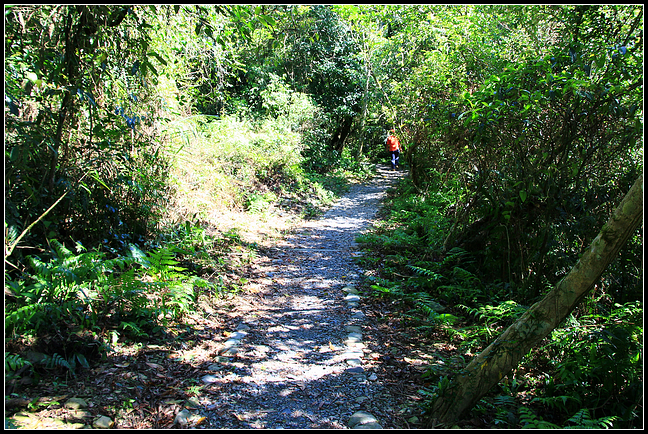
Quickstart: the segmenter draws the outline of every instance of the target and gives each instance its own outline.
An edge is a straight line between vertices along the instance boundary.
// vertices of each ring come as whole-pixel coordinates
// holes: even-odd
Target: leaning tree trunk
[[[426,423],[428,427],[455,422],[464,412],[472,408],[487,391],[509,373],[530,350],[550,333],[578,304],[598,280],[605,269],[615,258],[619,251],[643,220],[643,175],[641,175],[632,187],[607,223],[571,271],[540,301],[534,305],[470,363],[435,401],[426,416]]]

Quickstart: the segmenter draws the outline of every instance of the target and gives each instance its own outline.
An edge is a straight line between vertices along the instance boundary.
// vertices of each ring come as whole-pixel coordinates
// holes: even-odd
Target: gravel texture
[[[382,428],[394,409],[394,403],[368,361],[373,356],[363,342],[363,332],[369,325],[362,309],[362,297],[357,288],[363,271],[352,260],[358,253],[355,237],[372,223],[384,192],[405,174],[379,167],[378,176],[363,185],[355,185],[320,219],[307,222],[294,233],[255,261],[252,278],[258,290],[245,295],[246,302],[232,308],[237,325],[224,344],[215,354],[211,372],[200,379],[206,393],[191,414],[181,415],[189,421],[192,417],[206,417],[203,428],[269,428],[273,429],[332,428]]]

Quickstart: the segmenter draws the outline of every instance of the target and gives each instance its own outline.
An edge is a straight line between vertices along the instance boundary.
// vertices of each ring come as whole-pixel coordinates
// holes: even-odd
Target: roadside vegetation
[[[371,232],[358,237],[366,252],[359,263],[371,271],[364,291],[390,304],[391,308],[402,313],[403,329],[409,330],[434,359],[422,377],[418,392],[422,400],[418,407],[423,414],[449,384],[454,372],[463,369],[470,359],[484,349],[536,301],[515,292],[514,288],[480,265],[484,252],[471,252],[459,246],[443,252],[443,243],[455,219],[448,211],[457,198],[450,185],[436,185],[425,194],[416,194],[410,178],[390,194],[383,218]],[[589,428],[635,427],[641,424],[643,311],[641,299],[624,300],[612,291],[614,276],[609,273],[609,279],[596,286],[594,294],[580,305],[538,348],[525,356],[519,367],[509,374],[474,407],[470,415],[458,422],[460,427]],[[437,351],[432,345],[442,342],[453,351]]]
[[[382,219],[360,239],[367,251],[361,263],[373,271],[365,289],[376,297],[394,302],[422,345],[441,339],[453,347],[453,356],[429,364],[421,394],[421,426],[432,427],[434,403],[451,391],[456,374],[564,278],[585,252],[643,170],[643,5],[514,6],[362,5],[228,6],[6,5],[5,19],[5,401],[22,402],[34,388],[62,394],[110,358],[125,366],[157,344],[177,348],[199,341],[203,328],[226,320],[226,307],[246,285],[245,269],[257,253],[304,218],[314,218],[352,183],[369,179],[375,162],[385,162],[385,132],[394,127],[405,150],[400,160],[411,174],[390,197]],[[643,427],[643,225],[639,225],[577,308],[471,409],[448,425],[470,426],[470,419],[496,428],[544,428],[567,427],[632,428]],[[122,401],[110,404],[110,415],[134,413]],[[31,399],[29,410],[52,405]],[[192,385],[187,378],[181,392],[191,396]]]
[[[362,260],[379,271],[368,284],[369,293],[399,302],[404,315],[420,333],[421,342],[448,341],[455,349],[449,357],[439,352],[425,375],[430,383],[421,389],[429,428],[439,410],[433,405],[451,392],[454,378],[483,350],[561,281],[592,242],[637,178],[642,182],[643,153],[641,80],[632,71],[641,57],[640,9],[494,7],[451,16],[454,27],[441,29],[437,26],[450,17],[448,9],[404,19],[401,26],[411,25],[406,43],[413,47],[398,61],[413,66],[397,85],[399,98],[391,101],[409,115],[402,130],[409,148],[410,179],[392,195],[385,218],[361,239],[369,255]],[[506,428],[642,427],[643,337],[643,238],[641,224],[584,299],[512,372],[501,374],[499,383],[459,420],[470,425]],[[434,48],[443,40],[455,55]],[[490,19],[481,13],[489,10],[496,18]]]

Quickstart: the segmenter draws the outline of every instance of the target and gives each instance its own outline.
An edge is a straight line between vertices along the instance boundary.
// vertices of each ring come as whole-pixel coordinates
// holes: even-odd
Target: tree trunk
[[[428,427],[455,422],[464,412],[472,408],[487,391],[509,373],[529,351],[557,327],[590,291],[610,262],[614,260],[619,251],[641,223],[643,219],[643,175],[641,175],[624,198],[608,222],[566,277],[561,280],[543,299],[534,305],[470,363],[452,382],[433,404],[427,415],[426,422]]]
[[[363,96],[362,109],[360,128],[360,135],[359,133],[360,144],[358,153],[358,157],[362,156],[365,138],[365,129],[366,121],[368,110],[369,90],[369,86],[371,77],[370,72],[370,53],[368,48],[368,44],[365,44],[363,51],[365,53],[364,57],[365,69],[366,73],[365,82],[365,87]]]
[[[335,134],[333,135],[331,143],[331,148],[337,151],[341,155],[344,148],[346,139],[349,135],[353,121],[353,117],[345,117],[342,121]]]

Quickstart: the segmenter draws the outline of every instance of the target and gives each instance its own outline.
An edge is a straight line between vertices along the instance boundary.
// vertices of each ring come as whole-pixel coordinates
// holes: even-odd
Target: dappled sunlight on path
[[[389,397],[385,393],[378,378],[363,367],[366,349],[362,341],[362,329],[366,320],[353,289],[360,281],[361,270],[353,263],[352,254],[357,248],[355,236],[370,226],[386,189],[406,174],[379,169],[377,176],[369,182],[354,186],[319,220],[305,222],[293,236],[281,241],[256,263],[251,279],[259,283],[257,292],[245,296],[256,298],[251,304],[233,308],[232,314],[238,324],[236,345],[222,349],[213,373],[206,381],[205,391],[210,397],[204,401],[201,413],[208,417],[207,427],[226,428],[346,428],[352,414],[362,410],[372,413],[378,420],[389,419]],[[380,406],[372,404],[380,395]]]

